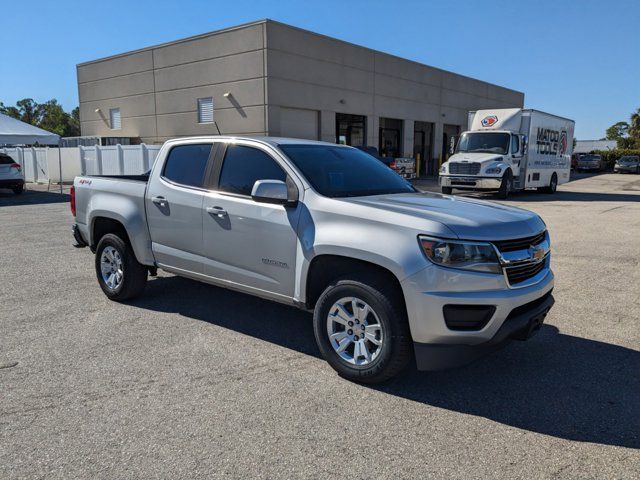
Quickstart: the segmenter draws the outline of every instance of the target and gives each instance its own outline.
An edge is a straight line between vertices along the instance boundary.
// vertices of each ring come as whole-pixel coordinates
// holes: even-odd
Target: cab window
[[[263,151],[252,147],[241,145],[228,145],[222,167],[218,185],[218,189],[225,192],[248,196],[250,196],[254,183],[258,180],[286,180],[286,174],[273,158]]]
[[[211,150],[213,144],[191,144],[187,145],[180,145],[171,149],[165,162],[162,176],[166,179],[170,181],[181,185],[193,187],[202,187],[204,183],[204,179]]]
[[[512,135],[511,140],[511,154],[515,154],[519,153],[520,150],[519,145],[519,140],[518,136],[514,135]]]

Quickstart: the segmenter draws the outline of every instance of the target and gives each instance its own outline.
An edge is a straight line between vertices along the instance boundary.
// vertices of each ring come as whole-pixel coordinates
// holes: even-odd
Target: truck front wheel
[[[393,377],[403,370],[411,359],[412,343],[405,309],[400,297],[401,293],[394,291],[371,278],[354,276],[336,281],[327,287],[317,301],[314,312],[314,330],[316,341],[323,356],[332,367],[342,376],[353,381],[370,384],[383,382]]]
[[[130,245],[118,236],[114,234],[106,234],[101,238],[96,249],[95,264],[96,273],[99,285],[108,298],[115,301],[124,301],[140,295],[146,286],[148,270],[138,262]]]
[[[441,187],[441,190],[443,194],[447,195],[451,195],[453,190],[453,188],[451,187]]]
[[[498,198],[503,199],[507,199],[509,194],[512,190],[513,186],[513,176],[511,170],[507,170],[502,178],[502,182],[498,191]]]

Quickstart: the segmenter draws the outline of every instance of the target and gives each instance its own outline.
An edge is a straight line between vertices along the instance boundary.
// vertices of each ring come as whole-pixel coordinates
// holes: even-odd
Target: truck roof
[[[199,136],[181,137],[169,140],[166,142],[178,142],[188,140],[205,140],[209,141],[216,140],[247,140],[256,141],[274,146],[296,144],[302,144],[306,145],[311,144],[333,146],[341,146],[345,147],[347,146],[328,142],[295,138],[280,137],[260,136],[221,135],[208,135],[204,136]]]

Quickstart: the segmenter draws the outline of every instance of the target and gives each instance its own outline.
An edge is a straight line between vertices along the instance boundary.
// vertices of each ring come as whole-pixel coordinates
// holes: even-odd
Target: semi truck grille
[[[449,173],[451,174],[474,175],[479,174],[481,166],[480,163],[472,162],[474,163],[460,163],[454,162],[449,164]]]
[[[510,285],[516,285],[534,277],[546,267],[548,260],[546,259],[537,263],[531,263],[505,268],[506,274]]]
[[[521,250],[527,250],[530,246],[537,245],[543,242],[546,235],[546,231],[541,232],[541,233],[534,236],[517,239],[500,241],[496,241],[492,242],[498,249],[501,253],[510,252]]]

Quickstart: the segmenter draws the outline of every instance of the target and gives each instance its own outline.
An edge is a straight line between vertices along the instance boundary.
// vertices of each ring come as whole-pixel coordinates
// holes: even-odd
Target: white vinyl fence
[[[0,152],[7,154],[22,166],[26,182],[47,183],[72,182],[76,176],[85,174],[92,175],[133,175],[145,173],[151,168],[161,147],[142,145],[127,145],[53,148],[47,147],[22,148],[24,147],[0,148]]]
[[[141,174],[147,172],[153,165],[161,147],[159,146],[149,146],[142,144],[140,145],[127,145],[79,147],[81,170],[83,174],[92,175],[132,175]]]

